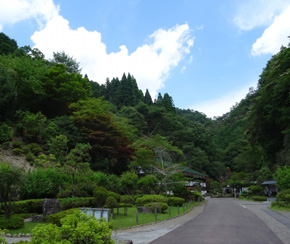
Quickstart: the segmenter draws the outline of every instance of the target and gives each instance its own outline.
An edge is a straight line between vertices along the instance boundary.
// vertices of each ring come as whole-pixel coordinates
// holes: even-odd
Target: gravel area
[[[257,202],[245,201],[235,200],[237,204],[238,204],[250,210],[266,224],[277,236],[284,244],[290,244],[290,229],[286,227],[290,225],[290,213],[288,212],[282,211],[276,212],[272,210],[269,209],[270,203],[268,202]]]

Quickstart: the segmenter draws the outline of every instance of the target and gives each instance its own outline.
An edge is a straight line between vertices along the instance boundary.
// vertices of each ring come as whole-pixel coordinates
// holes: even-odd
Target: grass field
[[[119,229],[131,227],[136,225],[136,216],[137,208],[135,207],[130,207],[132,208],[127,208],[127,215],[124,215],[124,208],[120,208],[119,210],[119,214],[117,214],[117,210],[115,209],[114,208],[113,220],[110,221],[112,221],[113,229]],[[179,214],[178,212],[178,208],[176,207],[170,207],[170,214],[168,209],[164,212],[166,213],[157,213],[157,221],[161,221],[181,215],[189,211],[193,208],[202,204],[204,203],[195,202],[190,204],[183,209],[183,207],[179,207]],[[39,225],[48,224],[46,223],[41,223],[25,222],[24,227],[20,229],[13,230],[9,230],[8,233],[12,234],[16,234],[23,233],[21,234],[31,233],[32,229],[37,226]],[[156,222],[155,219],[155,214],[153,213],[150,214],[138,213],[138,225],[146,224]]]

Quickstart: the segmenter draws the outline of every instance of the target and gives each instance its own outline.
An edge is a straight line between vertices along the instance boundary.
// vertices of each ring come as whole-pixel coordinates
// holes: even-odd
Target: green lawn
[[[277,206],[270,206],[270,209],[277,211],[286,211],[290,212],[290,208],[288,207],[280,207],[276,205]]]
[[[126,217],[125,215],[124,217],[124,210],[122,207],[119,211],[119,214],[117,214],[117,210],[115,208],[112,222],[113,224],[113,229],[118,229],[131,227],[136,225],[136,216],[137,208],[135,207],[131,207],[133,208],[128,208]],[[166,210],[165,213],[157,213],[157,221],[162,221],[170,218],[178,216],[178,211],[177,207],[170,207],[171,213],[171,217],[169,215],[169,209]],[[155,215],[154,213],[150,214],[138,213],[138,225],[140,225],[155,222]],[[204,203],[202,203],[194,202],[189,208],[190,211],[193,207],[195,207],[200,205]],[[183,213],[188,211],[185,207],[185,211],[184,212],[182,207],[180,207],[179,210],[179,215],[183,214]]]
[[[137,209],[136,207],[132,207],[127,209],[127,214],[125,217],[124,212],[124,208],[120,208],[119,210],[119,214],[117,214],[117,210],[115,208],[112,222],[113,226],[113,229],[118,229],[131,227],[136,225],[136,215]],[[188,209],[185,206],[185,212],[181,206],[179,209],[179,215],[178,212],[178,208],[176,207],[170,207],[171,213],[171,217],[169,214],[169,209],[166,210],[165,213],[157,213],[157,221],[162,221],[171,218],[175,217],[189,211],[194,207],[195,207],[200,205],[204,203],[195,202],[190,205]],[[38,225],[48,224],[46,223],[40,223],[26,222],[23,228],[14,230],[9,230],[8,233],[13,234],[17,234],[21,233],[25,234],[27,233],[31,233],[32,229]],[[146,224],[155,222],[155,215],[154,213],[150,214],[138,213],[138,225]]]

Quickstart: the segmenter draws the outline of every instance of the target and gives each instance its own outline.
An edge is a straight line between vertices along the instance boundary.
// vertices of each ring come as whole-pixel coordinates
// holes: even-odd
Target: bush
[[[119,203],[118,206],[120,208],[124,208],[133,207],[133,204],[127,203]]]
[[[13,128],[6,124],[7,123],[2,123],[0,126],[0,143],[10,141],[12,139],[13,135]]]
[[[99,243],[112,244],[114,243],[111,237],[112,233],[111,224],[103,220],[96,220],[96,218],[92,216],[87,216],[84,214],[78,213],[74,213],[76,214],[71,214],[61,219],[61,227],[52,224],[39,226],[33,229],[32,233],[31,244],[52,243],[74,244],[85,243]]]
[[[45,218],[46,222],[54,224],[58,226],[61,226],[61,219],[67,216],[68,215],[79,213],[80,211],[80,210],[76,208],[74,209],[70,209],[62,211],[59,212],[55,214],[47,215]]]
[[[263,196],[264,194],[264,190],[262,186],[251,185],[253,186],[249,186],[248,191],[249,189],[248,194],[250,196]]]
[[[94,190],[93,195],[95,200],[95,204],[99,207],[103,207],[108,196],[108,192],[105,188],[101,187],[98,187]]]
[[[13,148],[12,151],[13,154],[16,155],[23,155],[24,154],[24,150],[20,148]]]
[[[254,196],[251,198],[255,201],[267,201],[267,197],[265,196]]]
[[[23,144],[23,142],[21,141],[16,140],[12,142],[12,147],[15,148],[21,148]]]
[[[244,191],[242,191],[240,195],[242,197],[246,197],[244,198],[248,197],[248,192]]]
[[[93,207],[95,205],[95,201],[93,197],[85,197],[83,198],[73,197],[71,198],[66,198],[60,199],[61,209],[65,210],[74,208],[83,207]]]
[[[169,197],[167,202],[169,206],[182,206],[182,204],[186,201],[182,198],[176,197]]]
[[[154,202],[158,202],[167,203],[167,198],[165,196],[159,195],[143,195],[145,196],[136,199],[136,205],[139,206],[146,206],[144,205],[150,203]]]
[[[132,204],[133,205],[134,204],[134,200],[131,196],[127,195],[122,195],[120,198],[120,202],[126,204]]]
[[[290,189],[286,189],[288,190],[283,190],[279,192],[278,193],[276,197],[277,200],[281,201],[285,201],[285,202],[290,204]]]
[[[43,199],[33,199],[29,200],[26,200],[13,202],[12,205],[12,212],[16,214],[31,213],[42,213],[42,203]],[[3,207],[4,206],[1,206],[1,210]]]
[[[156,208],[158,210],[156,211],[163,213],[167,210],[168,206],[166,203],[162,202],[150,202],[152,203],[148,203],[143,206],[148,207],[153,211],[151,212],[154,212]]]
[[[12,215],[9,219],[3,216],[0,217],[0,228],[5,229],[18,229],[22,227],[23,227],[24,223],[24,218],[21,217],[16,215]]]
[[[27,146],[32,153],[36,156],[44,150],[42,148],[39,144],[35,143],[31,143],[27,145]]]
[[[202,201],[203,199],[203,197],[201,193],[199,192],[192,192],[191,195],[193,200],[196,201]]]
[[[121,196],[118,194],[114,192],[110,191],[108,193],[108,197],[110,197],[110,196],[115,198],[117,201],[117,202],[121,202],[120,201]]]
[[[118,205],[117,201],[113,196],[109,196],[106,200],[106,204],[105,202],[106,207],[112,209],[118,207]]]

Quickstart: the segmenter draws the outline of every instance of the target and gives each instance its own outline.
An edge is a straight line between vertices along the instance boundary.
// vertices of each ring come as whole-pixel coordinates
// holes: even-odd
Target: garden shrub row
[[[48,222],[54,224],[58,226],[61,226],[61,224],[60,220],[68,215],[73,214],[75,214],[81,211],[77,208],[73,208],[75,209],[70,209],[62,211],[59,212],[55,214],[47,215],[45,218],[46,222]]]
[[[0,228],[3,229],[18,229],[22,227],[23,227],[24,223],[24,218],[18,215],[11,215],[9,219],[4,216],[0,216]]]
[[[255,201],[267,201],[267,197],[265,196],[254,196],[251,198]]]
[[[168,206],[169,205],[163,202],[150,202],[152,203],[148,203],[143,206],[148,207],[152,210],[152,212],[156,211],[154,210],[157,209],[157,211],[163,213],[167,210]]]
[[[167,198],[165,196],[159,195],[145,195],[141,197],[136,199],[136,203],[135,201],[136,206],[144,206],[146,204],[154,202],[158,202],[167,203]]]

